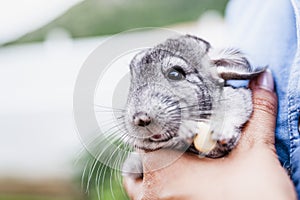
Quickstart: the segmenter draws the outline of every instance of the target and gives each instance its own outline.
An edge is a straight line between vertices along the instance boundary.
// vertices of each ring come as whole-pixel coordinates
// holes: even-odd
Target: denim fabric
[[[298,126],[298,122],[300,115],[300,41],[300,4],[300,0],[276,0],[276,4],[273,0],[267,0],[263,1],[259,0],[231,0],[227,6],[226,19],[229,25],[233,41],[233,45],[239,47],[246,54],[253,66],[261,66],[268,65],[273,73],[279,102],[278,109],[277,125],[275,135],[276,140],[275,143],[278,156],[281,163],[289,172],[297,190],[299,200],[300,198],[300,142]]]
[[[288,125],[289,123],[290,141],[290,152],[291,174],[292,180],[293,180],[297,190],[298,195],[298,199],[300,199],[300,133],[299,129],[300,129],[299,125],[300,115],[300,2],[297,0],[292,0],[292,5],[293,5],[297,23],[297,50],[290,74],[288,88],[288,97],[289,105],[288,103],[289,111],[289,120]]]

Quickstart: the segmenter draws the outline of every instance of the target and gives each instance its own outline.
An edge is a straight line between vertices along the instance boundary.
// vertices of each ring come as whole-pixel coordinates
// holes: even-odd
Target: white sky
[[[68,8],[83,0],[0,0],[0,44],[4,43],[17,38],[28,32],[36,29],[46,24],[57,17],[65,12]]]

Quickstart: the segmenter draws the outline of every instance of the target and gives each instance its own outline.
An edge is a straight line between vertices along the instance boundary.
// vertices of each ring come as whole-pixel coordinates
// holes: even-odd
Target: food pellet
[[[201,152],[204,153],[206,153],[210,151],[215,147],[216,143],[216,141],[212,140],[211,135],[211,133],[210,128],[208,124],[203,122],[198,122],[197,127],[197,131],[199,131],[196,135],[193,142],[196,149]]]

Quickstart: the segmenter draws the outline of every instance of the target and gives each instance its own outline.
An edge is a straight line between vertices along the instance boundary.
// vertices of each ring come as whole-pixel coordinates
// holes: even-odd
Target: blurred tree
[[[197,20],[205,11],[213,9],[219,11],[222,15],[224,12],[225,6],[228,0],[148,0],[86,0],[81,3],[71,8],[64,14],[45,26],[37,30],[27,34],[19,39],[7,44],[40,41],[44,40],[48,32],[56,28],[62,28],[68,31],[73,38],[105,35],[117,33],[128,29],[144,27],[157,27],[164,26],[180,22],[184,22]]]

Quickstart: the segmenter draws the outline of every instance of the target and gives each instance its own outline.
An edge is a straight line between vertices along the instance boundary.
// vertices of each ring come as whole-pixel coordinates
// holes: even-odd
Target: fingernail
[[[272,74],[270,70],[268,68],[265,72],[260,75],[259,76],[257,80],[256,85],[260,88],[271,91],[272,93],[274,90],[274,82]]]

